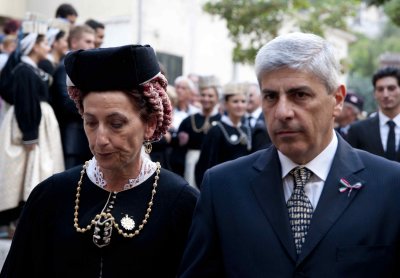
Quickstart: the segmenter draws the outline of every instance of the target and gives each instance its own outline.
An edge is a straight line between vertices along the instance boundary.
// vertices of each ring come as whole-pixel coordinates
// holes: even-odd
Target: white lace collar
[[[139,175],[135,178],[128,179],[128,183],[124,185],[124,190],[127,190],[137,186],[145,181],[154,174],[157,168],[156,163],[152,162],[148,157],[141,155],[142,163],[141,169]],[[94,156],[89,162],[87,170],[87,174],[90,180],[99,187],[103,188],[108,184],[103,178],[103,174],[98,166],[98,165],[96,160]]]

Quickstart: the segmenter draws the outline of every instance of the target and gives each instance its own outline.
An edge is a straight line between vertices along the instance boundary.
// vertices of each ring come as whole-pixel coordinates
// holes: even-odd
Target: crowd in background
[[[9,226],[14,225],[20,213],[25,200],[35,185],[54,173],[83,164],[92,157],[85,134],[81,117],[67,92],[66,74],[63,59],[67,52],[101,47],[104,37],[105,26],[96,20],[88,19],[85,24],[75,25],[78,13],[71,5],[63,4],[57,10],[54,19],[49,21],[44,31],[34,36],[25,29],[25,37],[19,34],[23,22],[12,20],[5,25],[1,42],[0,67],[0,83],[11,82],[8,86],[0,86],[0,145],[2,149],[0,155],[0,225],[6,226],[3,236],[9,237]],[[167,92],[173,108],[173,122],[167,134],[159,142],[153,142],[153,150],[150,155],[153,161],[159,161],[163,167],[183,176],[193,186],[200,190],[203,176],[206,170],[220,163],[237,158],[268,147],[271,143],[265,124],[265,119],[262,112],[262,94],[257,83],[245,82],[231,82],[223,85],[210,69],[210,74],[201,75],[193,73],[170,80]],[[371,151],[365,146],[376,143],[383,147],[374,153],[385,156],[387,152],[389,135],[385,135],[390,128],[394,134],[394,149],[398,150],[400,135],[400,74],[396,68],[379,74],[374,81],[374,87],[382,88],[374,93],[380,109],[375,117],[394,119],[395,127],[381,125],[368,130],[366,141],[373,137],[370,132],[381,134],[382,142],[379,137],[372,143],[361,142],[360,131],[352,131],[351,125],[363,118],[363,99],[355,91],[347,94],[342,113],[336,120],[337,132],[350,142],[353,146]],[[400,161],[398,154],[390,154],[390,159]],[[388,78],[390,82],[375,86]]]
[[[105,25],[90,18],[83,24],[76,25],[78,13],[70,4],[63,4],[57,9],[54,19],[48,20],[45,25],[33,17],[23,21],[11,20],[5,25],[0,58],[0,90],[1,94],[0,111],[2,151],[0,161],[3,170],[0,176],[1,204],[0,211],[0,223],[3,227],[3,236],[7,237],[12,235],[12,229],[16,222],[28,195],[37,184],[53,174],[83,164],[92,157],[85,134],[82,119],[67,91],[66,73],[63,59],[69,51],[102,47]],[[214,165],[246,155],[270,144],[261,110],[261,95],[258,85],[247,82],[223,84],[211,73],[205,76],[192,73],[186,76],[182,75],[173,80],[169,80],[168,93],[173,109],[173,122],[168,133],[159,142],[153,142],[153,150],[150,155],[154,161],[159,161],[162,166],[186,178],[192,186],[199,189],[204,172]]]

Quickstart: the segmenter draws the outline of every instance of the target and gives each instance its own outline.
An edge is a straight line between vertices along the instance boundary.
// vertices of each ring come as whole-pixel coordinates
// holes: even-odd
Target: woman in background
[[[201,108],[200,112],[190,115],[182,121],[179,127],[178,136],[179,145],[185,148],[186,152],[185,160],[184,177],[189,183],[192,186],[198,188],[195,179],[195,166],[199,158],[202,144],[205,137],[209,130],[215,122],[220,121],[221,115],[218,110],[219,95],[220,85],[218,79],[214,76],[199,76],[199,89]]]
[[[0,225],[9,225],[19,217],[23,203],[27,200],[30,193],[37,184],[53,174],[64,170],[64,166],[59,127],[53,110],[49,104],[49,75],[37,67],[38,63],[47,57],[49,50],[46,37],[36,29],[24,36],[20,43],[21,61],[13,70],[11,78],[12,105],[7,112],[1,125],[0,144]]]
[[[196,165],[195,172],[196,183],[199,187],[202,181],[203,175],[207,169],[220,163],[240,157],[249,154],[251,150],[250,130],[246,126],[242,124],[242,119],[246,112],[247,99],[245,83],[231,83],[226,85],[223,91],[224,99],[224,103],[223,103],[226,115],[222,116],[220,121],[215,124],[208,132],[203,142],[199,159]]]

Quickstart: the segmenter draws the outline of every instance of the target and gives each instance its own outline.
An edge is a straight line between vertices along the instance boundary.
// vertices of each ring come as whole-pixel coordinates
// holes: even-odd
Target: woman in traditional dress
[[[11,249],[0,277],[175,277],[184,247],[198,193],[181,177],[160,167],[159,163],[151,161],[142,151],[142,145],[148,154],[151,150],[151,142],[159,139],[167,130],[171,122],[171,107],[166,92],[167,81],[160,72],[154,51],[150,46],[128,45],[123,47],[104,48],[71,52],[65,58],[66,71],[69,78],[67,82],[70,96],[75,101],[84,121],[84,128],[94,157],[82,166],[78,166],[53,176],[37,186],[29,198],[17,228]]]
[[[49,103],[49,95],[48,91],[50,78],[48,74],[38,68],[38,63],[45,58],[49,51],[46,38],[39,29],[31,28],[32,32],[26,34],[20,43],[21,61],[13,70],[11,75],[13,104],[7,112],[1,124],[0,147],[0,225],[6,225],[18,218],[23,204],[27,199],[33,188],[39,183],[53,174],[64,170],[62,147],[59,128],[54,112]]]
[[[48,41],[48,45],[50,46],[50,51],[47,56],[47,59],[43,60],[39,63],[39,67],[48,73],[54,75],[55,71],[58,66],[62,61],[69,49],[68,42],[69,32],[71,25],[69,22],[59,18],[55,18],[49,22],[49,28],[46,33],[46,37]]]
[[[224,97],[224,103],[223,103],[226,114],[222,116],[220,121],[215,123],[215,124],[208,132],[203,142],[199,159],[196,165],[195,172],[196,184],[200,186],[204,173],[207,169],[220,163],[240,157],[249,154],[251,149],[250,130],[243,124],[242,119],[246,112],[247,101],[245,84],[241,83],[231,83],[226,85],[223,91]]]
[[[213,123],[220,120],[221,116],[218,110],[219,93],[220,85],[218,79],[214,76],[201,76],[199,79],[200,101],[201,105],[201,111],[198,113],[190,115],[182,121],[179,127],[178,134],[179,145],[186,148],[184,177],[192,187],[197,187],[195,179],[195,166],[199,158],[202,144],[205,136],[211,127]]]
[[[68,34],[66,31],[56,28],[50,28],[47,32],[46,37],[48,38],[49,46],[52,48],[47,56],[47,58],[39,63],[39,67],[48,73],[53,75],[57,67],[67,52],[68,50]]]

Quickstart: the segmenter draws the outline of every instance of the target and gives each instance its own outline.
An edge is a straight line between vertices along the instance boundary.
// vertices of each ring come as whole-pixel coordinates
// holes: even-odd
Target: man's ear
[[[333,112],[333,116],[336,117],[340,114],[343,108],[344,101],[346,94],[346,89],[345,85],[341,84],[336,90],[334,93],[334,99],[335,103]]]

